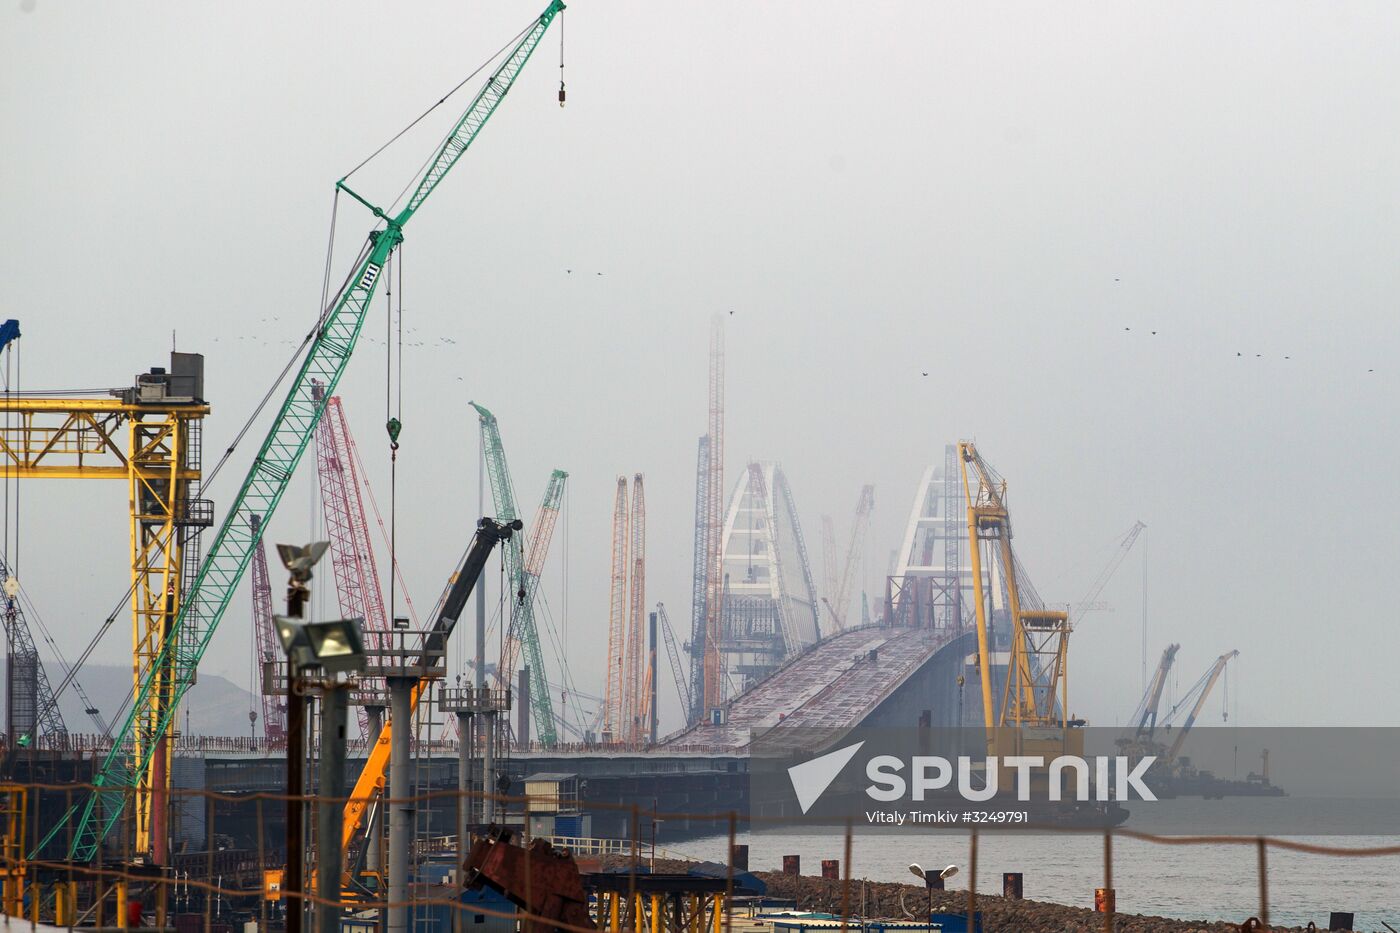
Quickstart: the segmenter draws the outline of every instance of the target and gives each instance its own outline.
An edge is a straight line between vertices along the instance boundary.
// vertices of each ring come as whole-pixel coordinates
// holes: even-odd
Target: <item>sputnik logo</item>
[[[821,796],[863,745],[861,741],[789,768],[788,774],[803,814],[807,813],[810,808]]]

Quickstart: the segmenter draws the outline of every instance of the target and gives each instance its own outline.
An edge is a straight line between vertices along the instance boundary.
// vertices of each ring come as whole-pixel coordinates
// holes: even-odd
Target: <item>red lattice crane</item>
[[[340,611],[343,618],[362,618],[367,647],[376,648],[374,633],[388,632],[389,625],[365,512],[357,463],[358,456],[340,397],[333,396],[326,400],[325,413],[316,430],[316,457],[332,564]],[[362,733],[368,734],[368,714],[360,706],[359,716]],[[363,684],[371,692],[383,687],[370,679]],[[318,399],[321,390],[317,387],[312,390]]]
[[[276,660],[282,653],[274,625],[271,589],[265,543],[260,540],[258,546],[254,548],[251,569],[251,589],[257,670],[261,672],[265,664]],[[285,738],[285,706],[281,698],[262,692],[262,711],[264,736],[272,743],[282,743]],[[255,534],[261,523],[261,516],[254,515],[249,518]]]

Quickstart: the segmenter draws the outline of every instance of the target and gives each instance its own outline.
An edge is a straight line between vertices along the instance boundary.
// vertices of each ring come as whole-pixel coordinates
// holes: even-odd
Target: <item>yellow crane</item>
[[[202,420],[211,411],[203,398],[203,358],[200,354],[171,352],[170,368],[155,368],[136,377],[134,385],[105,397],[81,398],[3,394],[0,401],[0,470],[18,478],[125,481],[128,489],[134,695],[139,696],[143,678],[153,673],[157,688],[151,691],[146,705],[135,712],[137,761],[143,749],[155,747],[150,766],[138,778],[134,816],[134,853],[161,865],[167,863],[167,826],[173,728],[158,729],[162,711],[173,701],[174,673],[151,670],[175,622],[191,575],[198,563],[196,530],[213,524],[212,503],[200,497]]]
[[[1071,628],[1066,612],[1045,609],[1018,565],[1012,545],[1012,526],[1006,503],[1007,482],[986,463],[972,442],[960,442],[959,451],[967,512],[967,525],[977,624],[979,680],[990,754],[999,756],[1029,754],[1076,754],[1082,751],[1082,733],[1072,729],[1068,714],[1067,646]],[[999,706],[993,703],[991,675],[992,647],[992,622],[1003,614],[1010,622],[1010,642],[1006,678]],[[994,594],[1005,593],[1005,606],[993,605]]]

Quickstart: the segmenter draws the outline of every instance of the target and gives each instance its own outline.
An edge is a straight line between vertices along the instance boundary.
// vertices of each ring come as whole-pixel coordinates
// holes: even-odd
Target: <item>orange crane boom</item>
[[[615,741],[621,740],[624,734],[625,690],[626,618],[626,584],[629,541],[627,480],[625,476],[618,476],[613,515],[609,621],[603,718],[603,731]]]
[[[651,672],[645,668],[647,605],[645,595],[646,568],[645,564],[646,516],[643,476],[638,472],[634,477],[631,502],[629,567],[630,571],[630,594],[626,641],[626,716],[625,729],[628,743],[636,744],[641,741],[646,710],[646,684]]]

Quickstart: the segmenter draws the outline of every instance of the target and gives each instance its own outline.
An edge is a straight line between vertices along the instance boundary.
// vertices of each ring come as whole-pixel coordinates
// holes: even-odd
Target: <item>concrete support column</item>
[[[472,738],[473,718],[472,713],[465,711],[456,712],[459,740],[457,830],[458,860],[459,881],[465,883],[465,870],[463,864],[468,848],[468,835],[474,808],[473,803],[469,796],[471,787]]]
[[[321,706],[321,730],[317,832],[318,865],[317,892],[321,901],[317,906],[317,933],[339,933],[341,909],[329,906],[328,902],[339,902],[341,897],[342,856],[341,842],[346,791],[347,686],[327,687]]]
[[[496,802],[490,795],[495,794],[494,779],[495,761],[496,715],[494,711],[488,711],[483,716],[482,722],[484,731],[482,778],[482,822],[489,825],[495,821]]]
[[[517,718],[516,735],[517,747],[522,750],[528,750],[530,745],[531,711],[532,699],[530,689],[530,669],[528,665],[523,665],[518,673],[517,699]]]
[[[389,782],[389,798],[399,798],[388,806],[389,833],[388,899],[391,905],[387,911],[387,933],[408,933],[409,856],[412,843],[413,804],[409,801],[413,788],[410,751],[411,719],[411,696],[414,680],[406,678],[389,678],[391,740]]]

